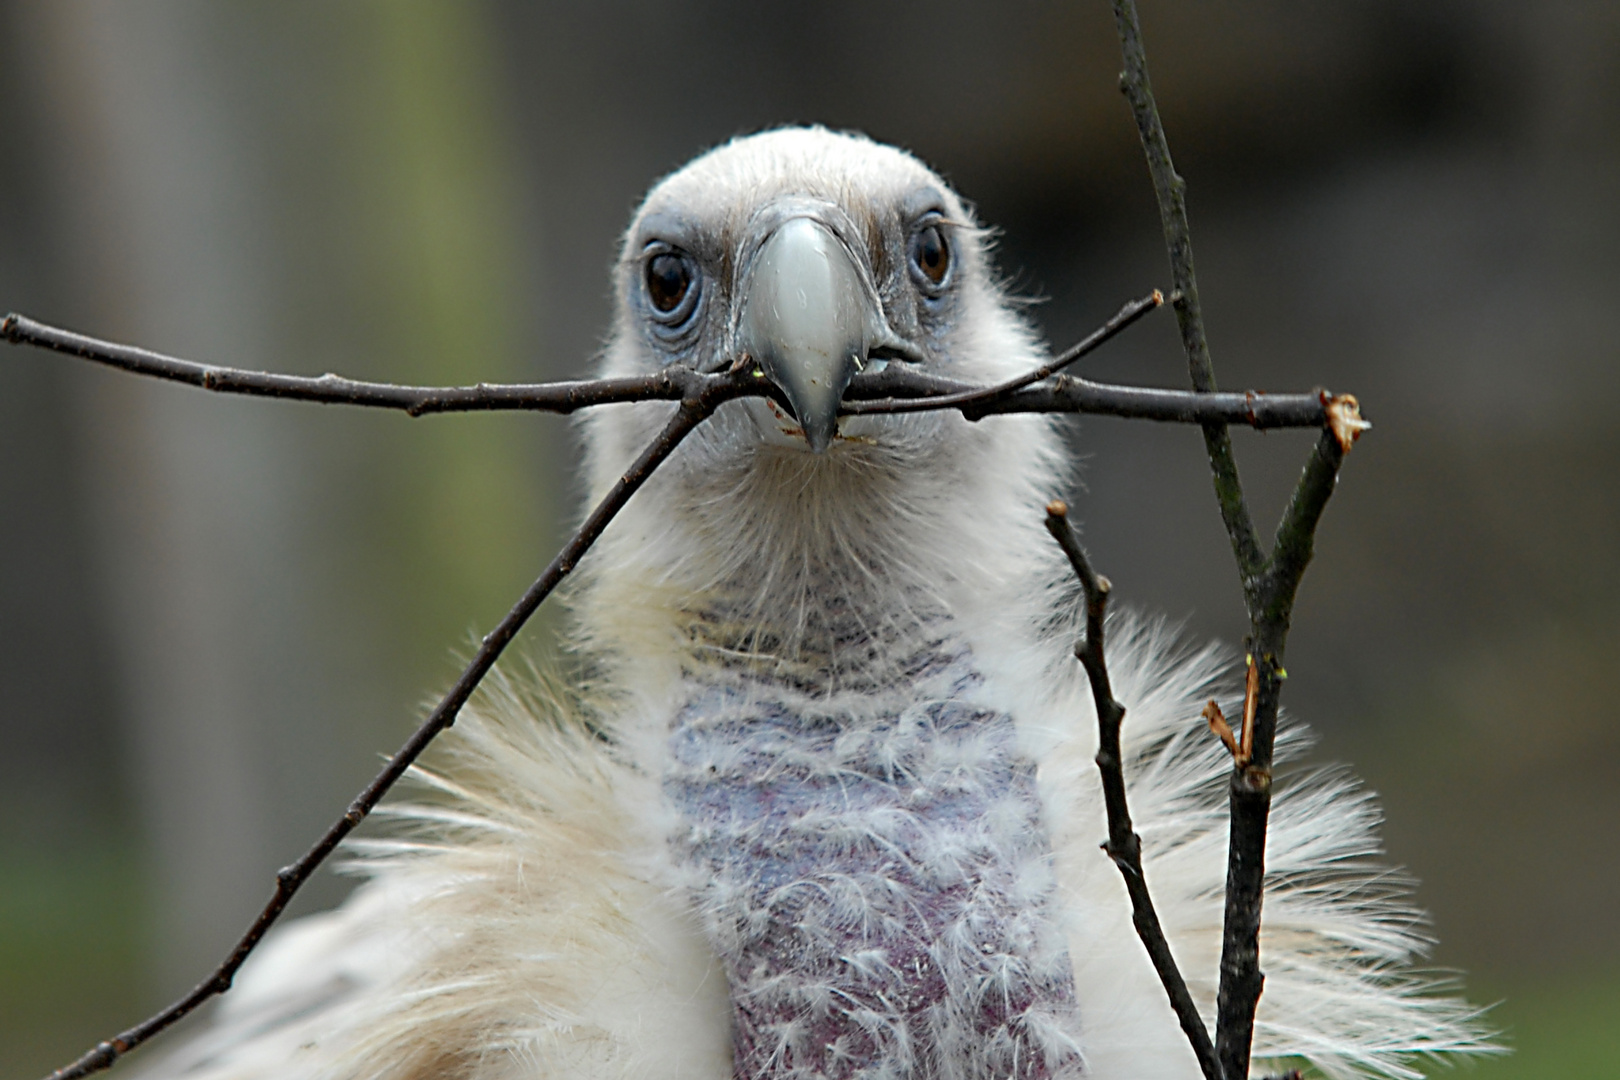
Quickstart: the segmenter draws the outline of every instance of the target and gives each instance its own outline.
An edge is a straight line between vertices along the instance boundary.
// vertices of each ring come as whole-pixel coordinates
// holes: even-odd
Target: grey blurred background
[[[1355,391],[1376,427],[1347,462],[1294,623],[1287,704],[1320,732],[1317,760],[1349,760],[1384,797],[1390,853],[1419,877],[1440,938],[1436,962],[1461,969],[1521,1050],[1478,1076],[1620,1076],[1620,597],[1615,244],[1620,240],[1620,5],[1594,0],[1298,0],[1226,4],[1141,0],[1153,73],[1190,204],[1214,359],[1224,386]],[[39,2],[0,4],[0,307],[199,360],[430,383],[579,375],[602,338],[615,234],[652,180],[728,136],[791,120],[857,128],[914,150],[948,176],[1002,232],[1000,263],[1053,341],[1065,344],[1168,275],[1135,132],[1115,88],[1117,49],[1107,3],[747,3]],[[187,987],[214,961],[267,895],[272,871],[301,850],[406,733],[423,698],[449,680],[470,632],[487,629],[548,558],[574,505],[574,446],[557,418],[490,416],[419,419],[200,395],[9,347],[0,352],[0,1077],[42,1074]],[[1195,431],[1093,420],[1078,428],[1088,543],[1123,599],[1235,643],[1243,632],[1240,598]],[[1168,315],[1136,329],[1086,367],[1100,378],[1181,386],[1185,369]],[[1306,435],[1236,433],[1257,515],[1272,522],[1309,445]],[[345,882],[325,876],[299,910],[340,899]]]

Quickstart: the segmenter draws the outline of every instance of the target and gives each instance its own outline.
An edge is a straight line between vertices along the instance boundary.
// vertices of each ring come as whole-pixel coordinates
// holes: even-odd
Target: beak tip
[[[830,427],[825,428],[818,426],[805,428],[805,437],[812,453],[819,454],[826,452],[829,448],[834,438],[834,429]]]
[[[811,216],[794,216],[767,234],[745,274],[737,323],[739,349],[759,358],[764,373],[784,392],[811,452],[825,453],[836,438],[839,400],[876,340],[888,329],[862,255],[845,246],[826,223]]]

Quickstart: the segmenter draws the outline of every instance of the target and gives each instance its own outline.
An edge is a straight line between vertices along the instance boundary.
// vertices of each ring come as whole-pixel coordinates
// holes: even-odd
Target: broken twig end
[[[1348,453],[1362,433],[1370,429],[1372,425],[1361,416],[1358,399],[1350,394],[1332,395],[1322,390],[1321,397],[1329,428],[1336,440],[1342,453]]]

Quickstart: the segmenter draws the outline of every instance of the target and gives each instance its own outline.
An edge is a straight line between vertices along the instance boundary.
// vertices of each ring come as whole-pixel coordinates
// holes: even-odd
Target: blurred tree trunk
[[[157,991],[164,996],[192,983],[240,931],[267,894],[272,873],[316,835],[411,719],[411,704],[447,676],[446,645],[493,621],[546,554],[534,447],[514,424],[354,423],[354,418],[210,397],[79,371],[80,421],[91,445],[96,544],[124,694],[131,783],[149,840]],[[478,7],[375,5],[334,10],[52,0],[20,19],[34,39],[36,89],[57,139],[55,215],[74,256],[63,286],[77,296],[59,315],[88,330],[201,359],[284,370],[331,370],[435,382],[519,377],[513,295],[525,277],[509,232],[511,191]],[[305,904],[330,903],[339,887],[328,881]]]

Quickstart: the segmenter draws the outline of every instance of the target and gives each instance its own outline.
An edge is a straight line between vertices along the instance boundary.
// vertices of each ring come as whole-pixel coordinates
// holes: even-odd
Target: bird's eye
[[[927,285],[937,287],[942,285],[948,275],[951,258],[949,245],[939,225],[930,224],[915,233],[911,243],[911,262],[914,270]]]
[[[662,252],[647,260],[645,274],[648,295],[654,308],[661,314],[672,315],[678,312],[692,291],[694,280],[694,270],[689,258],[676,253]]]

